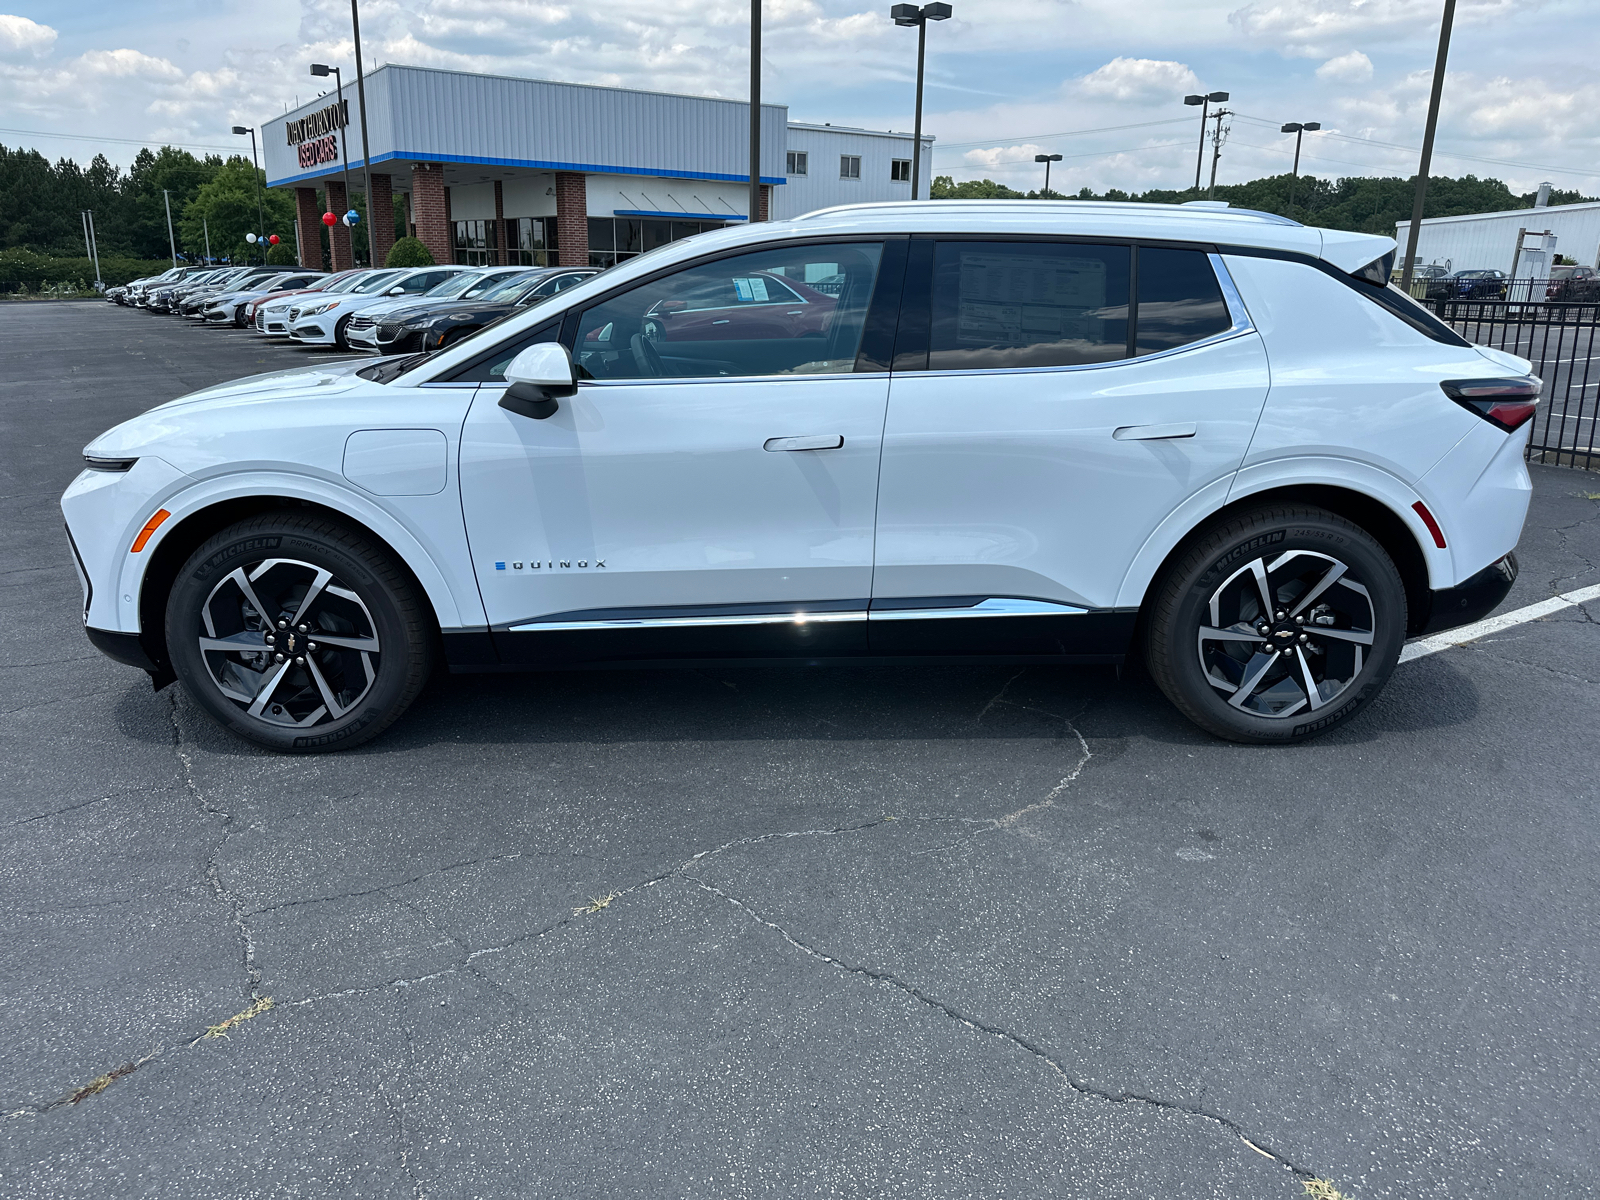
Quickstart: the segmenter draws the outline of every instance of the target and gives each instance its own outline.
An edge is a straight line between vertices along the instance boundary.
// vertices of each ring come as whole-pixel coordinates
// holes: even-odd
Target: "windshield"
[[[428,298],[437,299],[443,298],[447,299],[459,297],[474,285],[483,282],[483,277],[479,272],[467,271],[451,277],[422,294]]]
[[[383,271],[366,279],[352,289],[357,294],[370,294],[379,290],[392,281],[402,273],[399,271]]]
[[[364,272],[358,272],[338,278],[319,290],[335,293],[343,293],[348,292],[357,287],[370,276]]]
[[[502,271],[486,278],[477,279],[474,285],[462,294],[462,299],[476,299],[496,290],[506,283],[510,279],[517,278],[527,273],[521,270],[509,272]]]
[[[483,292],[479,298],[491,303],[511,302],[537,280],[524,274],[501,280],[496,286]]]

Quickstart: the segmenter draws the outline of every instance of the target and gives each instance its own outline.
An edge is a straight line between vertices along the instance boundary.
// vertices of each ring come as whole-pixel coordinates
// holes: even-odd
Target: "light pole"
[[[372,219],[370,160],[365,102],[357,0],[351,0],[354,49],[357,69],[358,103],[363,144],[363,164],[365,189],[369,199],[368,215],[369,267],[377,267],[375,248],[375,225]],[[353,210],[353,198],[349,197],[347,188],[347,199]]]
[[[761,186],[759,165],[761,137],[760,120],[761,88],[761,0],[751,0],[750,31],[750,90],[749,169],[749,221],[753,223],[759,220]]]
[[[96,285],[99,290],[104,290],[103,280],[98,259],[97,236],[95,229],[92,210],[86,210],[85,215],[86,216],[92,256],[96,275]]]
[[[175,244],[172,225],[170,207],[170,195],[168,189],[162,189],[166,214],[166,218],[169,234],[169,244],[173,266],[177,267]]]
[[[254,127],[232,126],[232,132],[236,135],[250,134],[252,146],[252,159],[253,169],[256,185],[258,209],[258,238],[265,238],[264,210],[262,201],[260,171],[257,154],[256,137],[256,131]],[[263,264],[265,261],[265,251],[263,250]]]
[[[1312,122],[1300,123],[1291,122],[1282,125],[1280,132],[1285,133],[1295,133],[1296,141],[1292,179],[1289,200],[1289,206],[1293,206],[1298,177],[1298,164],[1300,156],[1303,132],[1321,130],[1320,122]]]
[[[918,28],[918,42],[912,170],[912,200],[919,199],[922,114],[923,102],[926,25],[927,21],[941,21],[951,18],[953,9],[948,3],[930,3],[919,7],[913,4],[895,4],[889,13],[897,26]]]
[[[1050,170],[1050,164],[1055,161],[1061,161],[1063,156],[1059,154],[1047,155],[1041,154],[1035,156],[1034,162],[1041,162],[1045,164],[1045,177],[1044,194],[1041,198],[1048,199],[1050,190],[1049,186]]]
[[[1225,102],[1230,98],[1228,92],[1218,91],[1203,95],[1189,95],[1184,98],[1185,106],[1202,106],[1202,116],[1194,190],[1199,191],[1206,136],[1206,124],[1209,119],[1208,108],[1210,102]]]
[[[1456,0],[1445,0],[1433,82],[1420,162],[1405,256],[1402,266],[1401,290],[1409,295],[1417,249],[1437,121]]]
[[[346,191],[347,206],[353,209],[353,194],[351,190],[347,145],[348,118],[342,95],[342,76],[338,67],[319,64],[310,64],[310,75],[318,77],[325,77],[331,73],[336,79],[337,98],[340,116],[344,124],[340,129],[340,144],[343,163],[343,174]],[[369,220],[371,215],[369,206]]]

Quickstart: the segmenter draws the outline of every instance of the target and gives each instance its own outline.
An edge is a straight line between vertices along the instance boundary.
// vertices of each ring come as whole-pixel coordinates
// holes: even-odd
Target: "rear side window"
[[[1119,360],[1127,356],[1130,247],[1055,243],[950,241],[939,243],[935,250],[928,368],[934,370],[992,369],[1081,365]]]
[[[1227,331],[1233,323],[1208,256],[1202,251],[1141,246],[1138,252],[1138,284],[1136,297],[1137,355],[1148,355],[1186,345]]]

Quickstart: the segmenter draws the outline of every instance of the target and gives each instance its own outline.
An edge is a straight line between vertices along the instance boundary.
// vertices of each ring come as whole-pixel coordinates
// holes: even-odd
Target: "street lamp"
[[[1293,173],[1289,198],[1289,206],[1293,207],[1298,175],[1298,164],[1300,156],[1303,132],[1320,130],[1321,126],[1319,122],[1311,122],[1301,123],[1292,122],[1282,125],[1280,132],[1285,133],[1295,133],[1296,139]]]
[[[1456,0],[1444,0],[1444,5],[1433,80],[1414,197],[1412,216],[1407,237],[1407,244],[1403,261],[1401,288],[1409,294],[1415,262],[1439,110],[1449,45],[1452,31]]]
[[[364,184],[368,198],[368,221],[369,263],[370,267],[377,267],[376,254],[376,222],[372,220],[372,189],[370,165],[370,150],[364,94],[364,74],[362,66],[361,44],[357,0],[351,0],[353,40],[357,76],[358,104],[363,145]],[[352,263],[355,254],[352,247]]]
[[[249,134],[252,144],[252,160],[256,183],[258,207],[258,229],[265,230],[264,213],[261,190],[260,170],[257,156],[256,137],[256,130],[252,127],[232,126],[232,133],[236,135]],[[265,251],[263,251],[263,264],[265,261]]]
[[[1044,199],[1049,199],[1049,190],[1050,164],[1055,161],[1061,161],[1063,156],[1059,154],[1046,155],[1040,154],[1035,156],[1034,162],[1043,162],[1046,168],[1045,173]]]
[[[1209,119],[1208,106],[1210,102],[1225,102],[1230,98],[1228,92],[1218,91],[1203,95],[1188,95],[1183,99],[1186,106],[1202,106],[1202,117],[1194,190],[1199,191],[1204,152],[1206,133],[1206,124]]]
[[[340,145],[343,164],[343,174],[346,191],[347,209],[353,209],[353,193],[351,189],[347,148],[348,117],[342,96],[342,76],[339,67],[320,64],[310,64],[310,75],[318,77],[327,77],[330,73],[335,77],[340,119],[344,122],[340,130]],[[354,240],[352,235],[352,263],[354,260]]]
[[[918,43],[912,171],[912,199],[917,200],[920,181],[920,164],[926,25],[927,21],[942,21],[952,17],[952,6],[947,3],[930,3],[920,7],[913,4],[895,4],[889,13],[897,26],[918,28]]]

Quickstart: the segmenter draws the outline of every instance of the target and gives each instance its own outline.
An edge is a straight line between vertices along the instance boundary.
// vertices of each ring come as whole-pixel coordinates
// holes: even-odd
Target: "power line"
[[[91,142],[149,146],[153,143],[147,139],[133,139],[91,135],[56,133],[0,127],[0,133],[17,134],[26,136]],[[208,145],[183,143],[163,140],[160,144],[177,148],[222,151],[237,153],[237,147],[232,146]]]
[[[1060,138],[1165,125],[1188,123],[1188,117],[1053,133],[994,137],[976,141],[935,143],[937,149],[956,149],[986,147],[999,142],[1016,143],[1034,141],[1044,141]]]
[[[1164,143],[1148,144],[1144,146],[1108,151],[1092,152],[1063,156],[1068,159],[1102,158],[1125,154],[1139,153],[1147,150],[1162,149],[1188,145],[1187,140]],[[1035,160],[1031,158],[997,160],[991,163],[979,164],[960,164],[966,167],[992,167],[1027,163],[1031,165]]]

